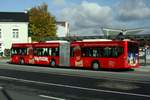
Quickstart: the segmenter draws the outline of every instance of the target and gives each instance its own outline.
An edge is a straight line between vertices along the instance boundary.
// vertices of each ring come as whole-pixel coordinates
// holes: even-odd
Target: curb
[[[147,66],[142,66],[139,68],[135,69],[135,71],[146,72],[150,72],[150,65],[145,65]]]

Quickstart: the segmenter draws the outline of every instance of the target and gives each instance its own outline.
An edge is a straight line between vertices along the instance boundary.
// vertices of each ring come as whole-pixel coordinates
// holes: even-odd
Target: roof
[[[56,23],[57,25],[66,26],[66,23],[68,22],[64,21],[57,21]]]
[[[0,22],[28,22],[28,14],[24,12],[0,12]]]

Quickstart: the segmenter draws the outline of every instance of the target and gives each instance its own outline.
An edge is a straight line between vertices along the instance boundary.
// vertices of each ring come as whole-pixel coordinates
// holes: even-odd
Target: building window
[[[2,30],[0,28],[0,39],[2,36]]]
[[[12,30],[13,36],[13,38],[18,38],[19,36],[19,29],[14,29]]]

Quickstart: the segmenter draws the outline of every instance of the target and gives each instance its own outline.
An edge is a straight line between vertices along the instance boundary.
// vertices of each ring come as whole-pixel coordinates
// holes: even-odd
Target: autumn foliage
[[[44,3],[42,5],[35,7],[31,8],[28,13],[29,15],[29,32],[31,36],[33,41],[40,41],[44,38],[51,37],[55,37],[56,35],[56,30],[57,30],[56,26],[56,22],[55,17],[51,15],[52,14],[48,12],[48,5]]]

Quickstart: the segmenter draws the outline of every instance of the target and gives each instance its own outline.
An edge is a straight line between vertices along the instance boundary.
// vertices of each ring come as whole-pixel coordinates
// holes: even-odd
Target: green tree
[[[35,7],[31,8],[28,12],[29,16],[29,33],[31,36],[33,41],[40,41],[44,38],[51,37],[55,37],[56,35],[56,30],[57,30],[55,17],[51,15],[52,14],[48,12],[48,5],[44,3],[42,5]]]

